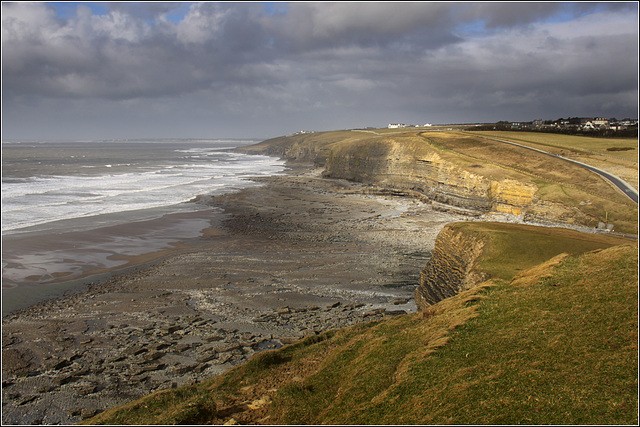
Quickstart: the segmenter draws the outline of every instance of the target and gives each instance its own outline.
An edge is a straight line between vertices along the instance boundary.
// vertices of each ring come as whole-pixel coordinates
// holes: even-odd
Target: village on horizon
[[[555,120],[545,120],[539,119],[527,122],[519,121],[514,122],[506,121],[501,121],[493,123],[483,123],[469,124],[467,125],[482,126],[493,125],[509,129],[534,129],[538,130],[551,129],[595,130],[622,130],[638,126],[638,119],[633,119],[627,118],[620,120],[613,118],[593,117],[595,118],[570,117],[566,119],[562,118]],[[430,127],[435,125],[428,123],[421,125],[415,125],[399,123],[391,123],[386,126],[390,129],[395,128],[418,127]]]
[[[629,136],[629,132],[634,132],[637,136],[638,124],[638,119],[626,118],[622,119],[598,117],[570,117],[553,120],[548,120],[538,119],[526,122],[524,121],[504,121],[481,123],[454,123],[438,124],[426,123],[422,125],[399,123],[390,123],[386,126],[388,129],[411,128],[416,128],[440,126],[464,126],[475,127],[479,130],[515,130],[570,133],[578,132],[583,133],[593,132],[595,134],[605,134],[608,136]],[[317,131],[302,130],[294,133],[297,134],[313,133]],[[376,127],[369,126],[355,129],[379,129]]]

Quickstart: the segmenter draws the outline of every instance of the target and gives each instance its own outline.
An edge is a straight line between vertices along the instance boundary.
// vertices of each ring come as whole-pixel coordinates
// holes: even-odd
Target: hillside
[[[388,189],[412,192],[437,203],[455,207],[477,214],[508,215],[519,221],[547,224],[557,223],[594,228],[608,224],[617,232],[637,234],[637,205],[599,176],[575,164],[522,148],[487,139],[473,133],[453,131],[449,132],[397,131],[358,131],[354,130],[303,134],[277,138],[246,148],[248,152],[281,156],[289,160],[313,163],[324,170],[324,177],[346,179]],[[619,140],[589,142],[589,138],[564,135],[560,141],[556,135],[549,135],[546,140],[538,135],[535,142],[526,143],[551,152],[573,150],[582,154],[573,156],[627,178],[637,184],[638,162],[631,160],[634,152],[637,160],[637,141],[623,143]],[[624,143],[627,149],[620,158],[615,150],[609,153],[608,148],[616,149]],[[593,148],[593,152],[586,156],[586,147]],[[502,136],[493,132],[491,137]]]
[[[432,256],[421,273],[420,285],[414,292],[418,310],[423,310],[442,300],[474,287],[488,278],[508,281],[520,272],[539,264],[561,253],[575,255],[600,248],[627,242],[622,239],[604,234],[590,234],[567,229],[492,222],[463,222],[448,224],[438,235]]]
[[[95,424],[252,423],[325,424],[637,424],[637,246],[587,241],[582,249],[603,248],[572,256],[560,254],[517,274],[512,280],[492,279],[419,312],[330,331],[277,350],[257,354],[248,363],[198,385],[160,392],[128,405],[104,412],[88,422]],[[492,251],[505,243],[494,235],[484,248],[485,261],[490,262]],[[470,225],[462,232],[481,233],[483,228]],[[569,245],[579,252],[575,241]]]

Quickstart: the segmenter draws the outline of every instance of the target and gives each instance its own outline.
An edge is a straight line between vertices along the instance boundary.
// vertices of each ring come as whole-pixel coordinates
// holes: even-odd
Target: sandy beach
[[[381,192],[346,181],[324,179],[312,166],[293,166],[286,175],[259,178],[264,185],[204,200],[215,210],[201,236],[167,250],[125,259],[128,270],[104,271],[102,276],[92,278],[85,290],[26,307],[3,317],[2,424],[66,424],[80,421],[111,406],[118,405],[160,389],[201,381],[246,361],[256,351],[279,347],[325,330],[416,310],[413,295],[420,273],[432,251],[436,235],[445,223],[467,219],[461,215],[436,209],[430,204]]]

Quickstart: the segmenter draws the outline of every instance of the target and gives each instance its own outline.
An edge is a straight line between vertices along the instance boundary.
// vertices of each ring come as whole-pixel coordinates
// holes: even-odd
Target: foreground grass
[[[347,423],[528,424],[637,424],[637,251],[631,247],[617,247],[576,258],[556,259],[548,265],[518,277],[513,283],[491,288],[479,305],[478,316],[456,330],[448,344],[429,357],[415,362],[405,376],[405,380],[388,393],[384,402],[369,404],[347,417]]]
[[[389,318],[313,336],[279,350],[260,353],[244,365],[199,385],[160,392],[125,406],[107,411],[88,422],[96,424],[194,424],[236,422],[243,424],[523,424],[637,424],[637,279],[638,254],[636,245],[611,246],[612,242],[594,243],[603,249],[572,256],[561,254],[548,261],[538,243],[540,254],[531,257],[546,261],[518,274],[513,280],[501,280],[516,271],[515,266],[496,270],[499,274],[491,281],[434,305],[424,312]],[[490,247],[509,249],[512,239],[485,224]],[[564,244],[579,254],[579,238]],[[594,244],[586,238],[581,251],[594,249]],[[483,268],[492,268],[488,255]],[[479,227],[468,232],[483,232]],[[521,229],[519,238],[526,237]]]

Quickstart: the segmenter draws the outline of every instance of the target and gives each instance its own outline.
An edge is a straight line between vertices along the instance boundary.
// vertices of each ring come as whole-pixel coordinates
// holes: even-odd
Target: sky
[[[305,130],[316,131],[368,127],[385,127],[390,123],[422,124],[479,123],[577,117],[638,118],[638,2],[157,2],[2,2],[2,139],[267,138]]]

